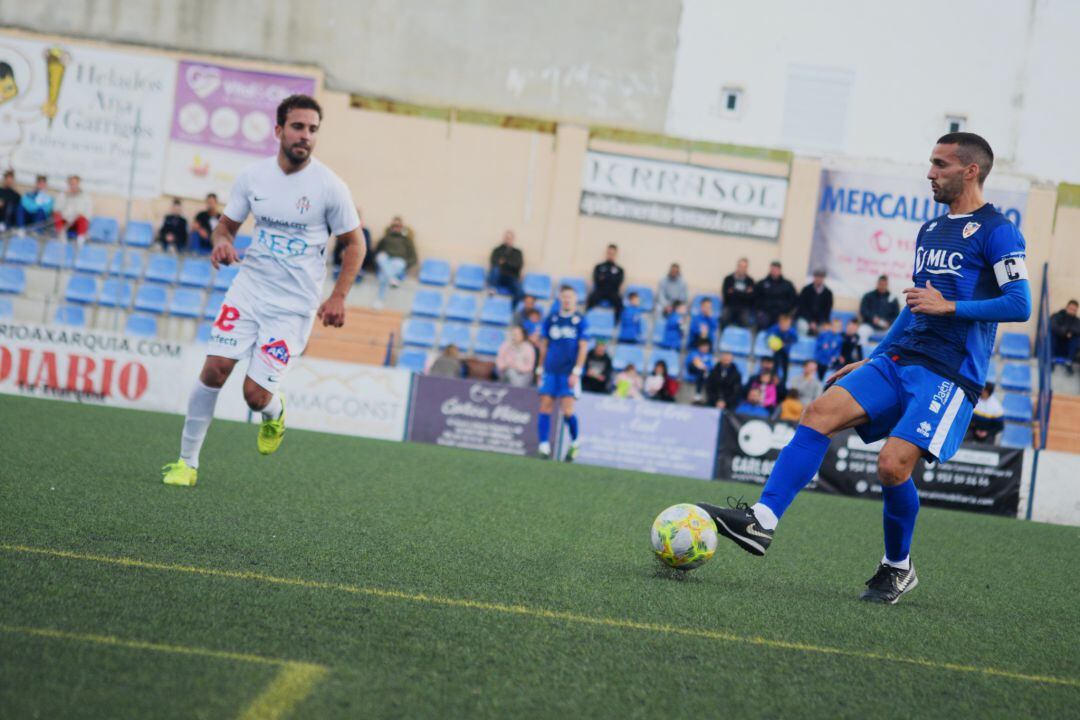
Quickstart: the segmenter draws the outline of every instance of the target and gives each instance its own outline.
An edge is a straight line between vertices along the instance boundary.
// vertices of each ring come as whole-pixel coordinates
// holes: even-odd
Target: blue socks
[[[569,415],[564,418],[572,441],[577,440],[578,434],[578,423],[576,415]]]
[[[538,413],[538,434],[540,443],[550,442],[551,417],[551,413]]]
[[[920,505],[918,494],[913,480],[909,478],[905,483],[892,487],[882,486],[885,558],[891,564],[901,565],[907,563],[916,520]]]
[[[799,425],[791,441],[781,452],[771,472],[758,502],[771,510],[777,520],[781,517],[797,495],[813,478],[823,461],[830,442],[829,437],[805,425]]]

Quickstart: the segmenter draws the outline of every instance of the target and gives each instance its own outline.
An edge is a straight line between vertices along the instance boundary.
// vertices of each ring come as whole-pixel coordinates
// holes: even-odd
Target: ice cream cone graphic
[[[50,128],[58,111],[58,101],[61,87],[67,64],[70,62],[70,55],[59,47],[54,47],[46,50],[44,56],[46,64],[48,84],[48,98],[42,109],[43,114],[48,118],[48,124]]]

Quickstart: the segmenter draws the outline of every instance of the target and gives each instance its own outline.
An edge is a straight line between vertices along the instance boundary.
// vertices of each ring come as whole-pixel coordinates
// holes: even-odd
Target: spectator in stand
[[[531,310],[535,309],[539,311],[536,298],[528,295],[522,298],[520,302],[516,304],[516,309],[513,316],[513,320],[514,324],[523,325]]]
[[[757,374],[750,376],[744,386],[743,391],[744,396],[754,385],[761,387],[766,384],[771,383],[776,387],[776,399],[774,404],[782,401],[786,394],[786,390],[785,386],[777,381],[776,368],[775,363],[772,357],[764,357],[759,360],[759,365]]]
[[[695,390],[694,403],[700,403],[703,399],[703,393],[706,380],[713,367],[713,357],[709,340],[703,338],[698,340],[696,347],[688,352],[685,363],[686,375],[687,379],[694,382]]]
[[[194,249],[210,252],[212,248],[211,235],[221,216],[221,211],[216,193],[209,193],[206,197],[206,207],[195,216],[194,230],[198,238],[198,247]]]
[[[800,392],[795,389],[790,389],[785,398],[780,404],[777,420],[791,422],[798,422],[801,418],[804,408]]]
[[[1080,319],[1077,312],[1080,307],[1077,300],[1069,300],[1065,307],[1054,314],[1050,319],[1051,345],[1051,358],[1061,358],[1067,360],[1065,367],[1069,374],[1073,374],[1073,364],[1080,361]]]
[[[721,328],[733,324],[740,327],[748,328],[752,326],[754,321],[755,289],[755,282],[748,274],[748,259],[744,257],[738,260],[734,272],[725,277],[722,286],[722,306]]]
[[[986,382],[972,416],[969,426],[968,439],[977,442],[996,444],[998,434],[1004,430],[1004,408],[1000,401],[993,395],[995,388],[994,382]]]
[[[644,380],[643,387],[645,396],[652,400],[668,402],[674,402],[679,389],[679,381],[670,375],[665,361],[661,360],[655,363],[652,374]]]
[[[793,284],[783,276],[781,263],[775,260],[770,263],[770,273],[755,286],[756,304],[756,324],[758,328],[766,328],[776,323],[780,315],[794,313],[797,301],[797,293]]]
[[[666,276],[659,281],[655,303],[655,313],[658,318],[665,317],[672,311],[673,306],[676,301],[685,304],[689,302],[689,292],[687,284],[681,274],[681,266],[677,263],[672,263]]]
[[[751,379],[750,385],[747,391],[748,395],[756,389],[760,391],[760,404],[771,414],[784,399],[784,395],[780,393],[777,377],[772,371],[761,371],[758,375]]]
[[[370,230],[363,222],[362,210],[357,206],[357,215],[361,222],[360,230],[361,229],[365,247],[365,252],[362,269],[370,271],[374,269],[374,253],[372,253],[372,243]],[[340,267],[346,246],[345,244],[335,242],[333,253],[333,266]]]
[[[158,239],[163,249],[167,252],[175,254],[184,250],[188,239],[188,223],[183,214],[181,198],[173,198],[170,211],[164,218],[158,234]]]
[[[614,310],[616,324],[620,321],[622,309],[621,286],[624,280],[624,271],[615,261],[617,257],[618,249],[614,243],[607,246],[605,261],[595,266],[593,273],[593,288],[588,296],[586,305],[588,310],[602,303],[608,303]]]
[[[515,233],[508,229],[504,233],[502,242],[491,252],[488,284],[492,289],[504,288],[512,297],[515,304],[522,298],[521,277],[524,261],[522,250],[514,246],[515,238]]]
[[[54,217],[57,233],[62,234],[66,233],[67,237],[74,237],[79,244],[84,242],[89,229],[89,219],[93,214],[92,198],[81,189],[81,178],[77,175],[70,175],[67,180],[68,190],[62,194],[55,210]]]
[[[834,363],[834,368],[837,369],[851,363],[861,361],[864,357],[862,346],[862,339],[859,334],[859,324],[854,318],[848,321],[846,331],[842,338],[839,357]]]
[[[678,350],[682,347],[683,341],[683,334],[682,323],[687,312],[686,305],[675,300],[671,314],[670,312],[665,320],[664,331],[660,345],[665,348]]]
[[[611,359],[607,351],[606,341],[602,339],[597,339],[596,343],[586,356],[583,374],[581,380],[583,390],[591,393],[606,394],[610,392],[613,371]]]
[[[466,367],[460,356],[457,346],[449,343],[434,361],[428,370],[426,374],[433,376],[452,378],[461,378],[466,376]]]
[[[708,298],[703,298],[699,306],[699,311],[691,316],[688,331],[687,349],[695,347],[702,338],[707,341],[710,350],[714,347],[718,323],[714,313],[712,300]]]
[[[526,315],[521,324],[531,342],[536,345],[539,341],[539,335],[543,322],[542,316],[538,308],[534,307],[527,311]]]
[[[753,387],[748,391],[745,399],[736,407],[735,412],[742,415],[767,419],[771,416],[769,410],[762,406],[761,399],[761,391],[759,387]]]
[[[15,174],[13,170],[9,169],[4,171],[2,185],[0,189],[0,232],[17,226],[18,211],[21,201],[21,196],[15,188]]]
[[[16,215],[16,226],[23,228],[32,225],[42,225],[53,220],[54,204],[54,198],[48,193],[47,178],[43,175],[37,175],[35,183],[35,188],[23,194]]]
[[[628,399],[639,399],[642,397],[643,379],[633,364],[629,364],[619,373],[615,376],[615,396]]]
[[[722,409],[733,409],[737,407],[742,395],[742,379],[740,371],[733,361],[733,355],[729,352],[721,352],[716,365],[714,365],[707,378],[705,386],[706,398],[706,405]]]
[[[636,344],[644,342],[645,338],[644,315],[641,309],[639,294],[635,291],[631,291],[626,298],[627,303],[621,316],[618,337],[618,342]]]
[[[500,347],[495,361],[497,373],[500,380],[515,387],[528,387],[532,385],[535,375],[537,355],[535,346],[528,341],[524,328],[520,326],[514,326],[510,330],[507,338]]]
[[[815,360],[819,379],[823,379],[826,372],[835,365],[840,355],[843,336],[840,318],[838,318],[833,320],[830,326],[822,328],[816,339],[815,346]],[[806,398],[811,401],[817,396]]]
[[[805,363],[800,375],[791,379],[788,385],[788,392],[797,391],[800,399],[805,402],[811,402],[822,394],[822,382],[820,376],[818,362],[812,360]]]
[[[805,335],[816,336],[820,330],[829,324],[833,306],[833,293],[825,284],[826,270],[819,268],[813,272],[813,281],[802,289],[797,301],[796,322],[799,335]]]
[[[401,216],[395,216],[375,248],[375,261],[379,282],[378,297],[376,303],[377,309],[382,306],[388,287],[396,288],[404,278],[407,270],[417,263],[417,258],[413,231],[404,224]]]
[[[899,314],[900,310],[898,299],[890,296],[887,275],[881,275],[878,279],[876,288],[866,293],[861,299],[859,313],[862,324],[860,331],[863,341],[867,340],[874,334],[882,335],[888,330]]]
[[[791,315],[783,314],[778,317],[777,322],[766,330],[768,345],[773,352],[773,358],[778,369],[778,376],[786,381],[788,370],[790,349],[798,340],[798,334],[793,326]]]

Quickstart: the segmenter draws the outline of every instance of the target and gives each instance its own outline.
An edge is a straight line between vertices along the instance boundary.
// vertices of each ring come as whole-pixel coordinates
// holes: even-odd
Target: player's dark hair
[[[208,200],[212,198],[216,200],[218,199],[218,196],[214,193],[208,193],[205,199]]]
[[[10,177],[14,177],[15,173],[14,170],[9,168],[10,169],[5,170],[3,174],[4,179],[5,178]]]
[[[966,164],[975,164],[979,166],[979,173],[978,177],[980,186],[984,183],[993,166],[994,158],[993,150],[987,141],[977,134],[968,132],[955,132],[944,135],[938,139],[937,144],[955,144],[959,146],[957,154],[962,162]]]
[[[322,116],[321,105],[311,96],[300,94],[294,94],[284,99],[278,106],[276,120],[278,126],[284,127],[287,119],[288,112],[295,109],[303,109],[314,110],[318,115],[321,122]]]
[[[1079,303],[1076,299],[1070,299],[1067,303],[1066,305],[1080,305],[1080,301]],[[6,177],[7,173],[5,173]]]
[[[627,297],[628,299],[640,297],[638,292],[636,291],[632,291],[628,293]]]
[[[13,69],[9,63],[5,62],[0,62],[0,79],[2,79],[15,76],[14,75]]]
[[[878,277],[878,281],[886,280],[887,282],[888,278],[888,275],[883,274]]]
[[[47,176],[42,174],[38,174],[35,179],[35,182],[43,182],[47,181]]]
[[[607,246],[607,249],[618,250],[618,246],[616,244],[612,243]]]
[[[995,391],[996,387],[995,383],[991,381],[987,381],[985,384],[984,389],[992,395]]]

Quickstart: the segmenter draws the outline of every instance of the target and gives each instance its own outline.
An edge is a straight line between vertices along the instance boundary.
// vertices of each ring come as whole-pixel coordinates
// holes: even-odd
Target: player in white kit
[[[278,448],[284,433],[284,400],[277,391],[292,360],[303,351],[317,316],[325,326],[343,327],[345,318],[345,298],[361,266],[365,250],[358,214],[345,183],[312,155],[322,117],[321,108],[312,97],[294,94],[278,105],[275,132],[280,141],[279,154],[251,165],[237,179],[224,212],[213,232],[211,260],[215,267],[240,262],[234,244],[236,233],[249,214],[255,215],[254,239],[227,294],[212,329],[205,363],[190,397],[181,440],[180,459],[163,467],[164,483],[192,487],[196,482],[199,452],[213,416],[218,393],[240,358],[250,360],[242,391],[249,407],[263,415],[257,442],[259,453],[270,454]],[[320,304],[326,269],[326,249],[330,234],[346,247],[339,275],[330,297]]]

